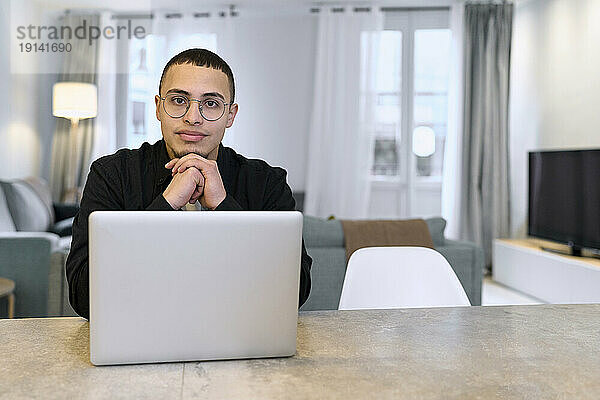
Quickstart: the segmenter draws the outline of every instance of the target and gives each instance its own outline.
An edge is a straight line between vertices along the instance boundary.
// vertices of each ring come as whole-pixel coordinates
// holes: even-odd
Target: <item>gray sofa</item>
[[[340,297],[346,270],[346,259],[343,229],[339,220],[326,220],[309,216],[304,216],[303,235],[308,254],[314,259],[311,272],[312,284],[311,293],[306,303],[300,308],[305,311],[337,309]],[[425,219],[432,237],[435,249],[445,257],[454,270],[464,289],[472,305],[481,305],[481,293],[484,264],[484,258],[482,248],[470,242],[449,240],[444,237],[446,221],[441,218]]]
[[[42,179],[29,178],[24,180],[0,181],[0,276],[15,281],[15,317],[32,317],[74,315],[66,299],[64,279],[64,262],[70,246],[72,218],[78,209],[77,205],[63,204],[56,204],[52,202],[48,186]],[[0,299],[0,318],[5,318],[7,314],[6,299]]]

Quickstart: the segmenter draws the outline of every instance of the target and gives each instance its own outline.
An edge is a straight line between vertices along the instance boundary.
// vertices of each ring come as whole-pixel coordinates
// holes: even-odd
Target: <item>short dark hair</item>
[[[220,57],[216,54],[206,49],[198,48],[192,48],[179,53],[170,59],[163,69],[159,85],[159,93],[161,95],[162,83],[167,71],[172,65],[191,64],[195,66],[207,67],[219,70],[227,75],[229,83],[230,97],[231,97],[230,102],[233,103],[235,96],[235,90],[234,79],[232,71],[228,64]]]

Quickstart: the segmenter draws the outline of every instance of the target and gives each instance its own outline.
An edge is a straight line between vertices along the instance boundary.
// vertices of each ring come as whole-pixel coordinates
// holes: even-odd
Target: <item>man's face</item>
[[[161,123],[161,131],[166,144],[168,154],[172,158],[180,158],[189,153],[195,153],[209,159],[216,160],[219,146],[223,138],[225,129],[232,126],[238,108],[237,104],[226,105],[224,115],[216,121],[206,121],[199,112],[198,102],[192,101],[187,112],[181,118],[173,118],[166,113],[162,101],[159,96],[155,96],[156,116]],[[226,74],[219,70],[187,64],[169,66],[163,80],[160,96],[164,98],[168,93],[177,93],[193,99],[200,99],[222,97],[225,104],[230,102],[229,82]]]

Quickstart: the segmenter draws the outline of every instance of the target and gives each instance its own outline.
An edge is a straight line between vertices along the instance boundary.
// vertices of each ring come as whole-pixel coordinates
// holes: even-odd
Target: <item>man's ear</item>
[[[160,122],[160,97],[157,95],[155,95],[155,99],[156,113],[156,117]]]
[[[230,106],[229,111],[227,117],[227,121],[226,128],[228,128],[232,126],[236,115],[238,111],[238,105],[239,104],[235,103]]]

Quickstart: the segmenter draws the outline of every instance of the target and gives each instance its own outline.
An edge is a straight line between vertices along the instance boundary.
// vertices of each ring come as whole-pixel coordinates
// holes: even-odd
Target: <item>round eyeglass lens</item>
[[[164,104],[164,108],[166,113],[172,117],[177,118],[181,117],[187,112],[189,105],[189,99],[183,95],[177,94],[168,94],[165,99]]]
[[[200,104],[200,111],[202,115],[206,120],[213,121],[220,119],[223,115],[225,110],[225,106],[223,101],[218,98],[209,98],[207,99],[203,99]]]

